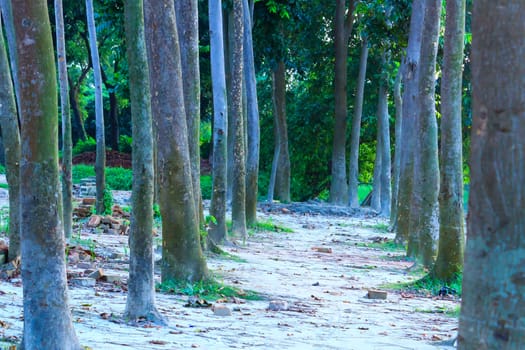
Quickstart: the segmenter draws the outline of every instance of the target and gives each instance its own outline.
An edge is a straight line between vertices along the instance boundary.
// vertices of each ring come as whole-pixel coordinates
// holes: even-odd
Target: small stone
[[[104,277],[104,273],[103,269],[99,268],[88,275],[89,278],[92,278],[96,280],[100,279]]]
[[[101,279],[107,282],[112,283],[118,282],[122,282],[122,280],[120,276],[116,275],[105,275],[101,277]]]
[[[70,283],[75,286],[82,287],[94,287],[96,283],[95,279],[89,278],[74,278],[70,280]]]
[[[368,294],[367,295],[369,299],[387,300],[387,293],[386,291],[374,290],[368,290]]]
[[[90,269],[92,266],[92,264],[87,262],[80,262],[77,264],[77,268],[87,270],[85,269]]]
[[[214,304],[212,308],[213,311],[215,315],[220,316],[231,316],[232,314],[231,310],[226,306],[221,304]]]
[[[269,305],[268,310],[273,311],[287,311],[288,309],[288,304],[286,301],[282,300],[273,300],[269,302]]]
[[[87,205],[94,205],[96,202],[96,198],[92,197],[87,197],[82,199],[82,204]]]
[[[121,230],[120,229],[121,224],[119,223],[112,223],[111,226],[112,229],[117,231]]]
[[[282,213],[287,214],[291,213],[290,212],[290,210],[286,208],[281,208]]]
[[[323,253],[332,253],[332,248],[328,247],[312,247],[311,249],[318,252]]]
[[[90,218],[88,223],[87,224],[88,227],[97,227],[101,224],[102,220],[102,217],[98,215],[92,215]]]

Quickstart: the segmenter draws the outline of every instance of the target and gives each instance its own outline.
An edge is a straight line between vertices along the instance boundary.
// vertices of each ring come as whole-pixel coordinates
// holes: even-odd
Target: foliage
[[[125,153],[131,154],[132,152],[132,137],[127,135],[120,135],[119,140],[119,151]]]
[[[214,280],[207,280],[205,281],[200,281],[192,284],[185,281],[168,281],[157,284],[156,289],[162,292],[183,295],[195,296],[209,300],[215,300],[227,297],[234,297],[249,300],[261,300],[262,296],[256,292],[247,290],[247,291],[227,285],[221,282]]]
[[[6,170],[5,166],[0,164],[0,174],[6,174]]]
[[[210,175],[202,175],[200,180],[201,186],[202,198],[205,199],[211,199],[212,191],[212,176]]]
[[[381,242],[361,243],[355,244],[358,246],[369,248],[373,248],[382,250],[386,251],[399,252],[405,251],[405,246],[396,242],[393,240],[388,240]]]
[[[92,165],[80,164],[76,164],[78,165],[73,165],[72,172],[72,180],[74,184],[77,184],[81,182],[81,180],[87,178],[96,176],[95,175],[95,171],[93,166]]]
[[[9,224],[10,220],[9,215],[9,208],[7,207],[4,207],[0,208],[0,232],[5,233],[9,233]]]
[[[87,152],[96,152],[96,141],[93,137],[89,137],[85,140],[79,140],[73,148],[72,153],[73,151],[73,156],[81,154]]]
[[[291,229],[277,224],[273,222],[271,218],[267,220],[258,220],[255,224],[255,226],[251,227],[251,228],[253,232],[251,233],[260,232],[274,232],[291,233],[295,232]]]
[[[205,159],[209,158],[210,157],[210,153],[212,146],[211,141],[212,143],[212,124],[210,121],[204,120],[205,121],[201,121],[200,128],[200,138],[199,142],[201,157]]]
[[[130,191],[132,188],[132,183],[133,177],[131,169],[127,169],[120,167],[107,167],[105,172],[106,174],[106,179],[107,185],[111,188],[115,190],[123,190]]]
[[[112,188],[108,185],[107,185],[104,191],[103,196],[103,201],[105,210],[104,214],[109,215],[112,213],[113,201],[113,197],[111,189]]]

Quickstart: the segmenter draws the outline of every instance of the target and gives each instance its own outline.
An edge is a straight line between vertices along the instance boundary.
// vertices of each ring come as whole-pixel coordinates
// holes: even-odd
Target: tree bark
[[[368,55],[368,42],[365,35],[362,40],[362,44],[359,71],[354,106],[354,110],[350,140],[349,171],[349,189],[348,193],[349,199],[349,204],[351,208],[358,208],[360,205],[358,197],[358,192],[359,180],[358,182],[359,170],[358,164],[359,156],[359,150],[362,112],[366,74]]]
[[[79,80],[75,85],[68,75],[69,95],[69,100],[72,112],[72,141],[77,142],[80,140],[87,140],[87,135],[82,117],[79,100],[79,92],[81,81]],[[81,75],[83,81],[85,74]]]
[[[211,57],[211,66],[213,97],[213,151],[212,155],[213,159],[212,164],[213,183],[210,209],[210,213],[215,219],[210,224],[209,236],[215,243],[220,244],[227,238],[226,215],[227,198],[226,198],[227,164],[228,117],[227,96],[225,69],[225,64],[222,11],[222,0],[209,0],[209,14]]]
[[[248,226],[252,226],[256,224],[256,219],[258,188],[259,157],[260,143],[259,114],[257,95],[256,77],[253,53],[252,30],[252,20],[248,0],[242,0],[243,10],[244,30],[243,35],[244,39],[243,44],[244,68],[244,72],[246,88],[247,120],[247,131],[246,135],[247,145],[246,168],[246,221]]]
[[[409,229],[410,205],[413,186],[414,153],[415,141],[416,135],[414,131],[418,118],[418,100],[419,66],[421,42],[422,29],[424,14],[424,0],[414,0],[412,3],[412,12],[410,24],[408,47],[405,61],[404,78],[403,109],[401,137],[402,145],[399,150],[400,152],[400,166],[398,190],[397,227],[396,236],[395,240],[400,243],[408,241]]]
[[[463,261],[464,237],[463,180],[462,135],[462,76],[465,22],[465,0],[447,0],[443,65],[441,87],[441,126],[440,175],[439,210],[440,215],[438,256],[434,268],[435,276],[441,280],[449,281],[455,278],[462,271]]]
[[[388,74],[386,71],[388,53],[382,52],[382,60],[383,73],[381,73],[378,97],[378,135],[381,142],[381,167],[379,179],[380,183],[380,215],[384,217],[389,217],[390,213],[391,197],[391,166],[390,129],[388,107]]]
[[[184,105],[179,42],[173,0],[146,0],[144,3],[145,27],[150,76],[153,115],[158,139],[157,150],[157,168],[159,172],[159,202],[162,219],[163,250],[162,281],[174,280],[197,281],[208,278],[208,271],[201,248],[198,216],[196,210],[192,180],[186,115]]]
[[[9,186],[8,190],[9,196],[9,242],[8,261],[11,261],[20,256],[20,161],[21,154],[20,135],[14,89],[12,83],[7,54],[0,21],[0,126],[2,133],[2,140],[4,148],[6,171],[6,175]]]
[[[419,96],[419,114],[417,126],[417,135],[413,177],[414,179],[409,220],[409,227],[408,256],[416,258],[426,267],[431,267],[435,260],[439,230],[439,208],[438,204],[439,182],[439,174],[437,124],[435,106],[435,76],[441,8],[441,0],[426,1],[425,15],[423,23],[422,40],[420,55]]]
[[[228,126],[227,155],[227,201],[230,205],[232,202],[234,163],[234,153],[235,125],[233,107],[232,101],[233,101],[232,91],[233,59],[233,44],[234,40],[233,17],[233,12],[230,10],[225,10],[223,19],[224,23],[225,43],[224,47],[225,49],[225,71],[227,88],[228,96],[227,94],[228,106]]]
[[[59,205],[58,140],[56,71],[53,56],[53,45],[47,5],[47,1],[18,1],[13,8],[13,16],[17,41],[18,75],[20,83],[22,157],[20,162],[21,190],[21,236],[22,276],[24,300],[24,324],[23,347],[27,349],[81,349],[73,327],[68,302],[65,256],[65,243],[58,211]]]
[[[175,5],[180,47],[185,108],[188,131],[188,139],[189,145],[193,187],[195,192],[194,196],[196,208],[201,224],[204,224],[204,217],[202,203],[202,198],[200,180],[200,147],[199,143],[200,137],[200,79],[199,56],[198,6],[197,0],[176,0]]]
[[[394,95],[395,111],[396,115],[395,120],[395,137],[394,156],[392,188],[391,213],[390,218],[390,230],[395,232],[397,229],[397,221],[396,223],[397,216],[398,198],[399,180],[401,156],[401,152],[402,142],[401,138],[402,122],[402,106],[403,106],[401,89],[402,81],[402,76],[404,68],[404,64],[402,63],[399,68],[394,85]]]
[[[373,179],[373,189],[371,195],[371,208],[377,212],[379,212],[381,208],[381,184],[382,152],[382,144],[380,132],[379,127],[377,127],[376,136],[376,153],[374,162]],[[379,106],[377,111],[379,111]]]
[[[333,140],[332,161],[332,168],[331,172],[332,176],[330,192],[330,201],[335,204],[346,204],[348,201],[348,189],[346,173],[346,140],[347,118],[347,71],[348,41],[352,28],[353,22],[354,0],[350,0],[347,14],[347,8],[345,4],[345,0],[336,0],[335,23],[335,41],[334,39],[335,52],[335,124]]]
[[[472,58],[473,116],[470,165],[471,173],[469,208],[462,300],[458,341],[458,350],[475,349],[523,349],[525,342],[525,333],[522,328],[525,323],[525,309],[523,289],[525,242],[523,235],[525,224],[524,208],[525,160],[525,138],[525,94],[525,62],[523,58],[525,54],[525,23],[522,18],[525,8],[524,1],[478,0],[473,2],[472,27]]]
[[[129,81],[132,121],[132,150],[133,154],[132,163],[133,178],[132,191],[132,212],[129,238],[130,252],[128,291],[125,313],[127,319],[135,320],[142,318],[158,323],[165,324],[166,322],[157,310],[155,300],[153,241],[152,229],[153,225],[153,200],[154,180],[153,157],[153,141],[148,69],[144,31],[143,6],[143,0],[125,0],[125,25],[129,74]]]
[[[8,0],[0,0],[0,4],[2,12],[2,16],[4,20],[4,26],[7,43],[9,57],[11,70],[11,74],[13,81],[16,102],[17,110],[21,109],[19,96],[20,94],[20,83],[18,77],[18,62],[16,50],[15,28],[14,27],[13,16],[12,1]]]
[[[243,7],[242,0],[233,0],[233,26],[234,38],[233,42],[232,87],[231,93],[232,117],[234,124],[234,140],[232,198],[232,231],[235,237],[242,238],[244,242],[247,238],[246,219],[246,184],[245,150],[244,139],[244,123],[242,109],[242,92],[244,64],[243,59],[243,38],[244,34],[243,11]]]
[[[73,208],[72,197],[72,145],[71,122],[69,99],[67,65],[65,46],[64,22],[62,0],[55,0],[55,11],[56,33],[57,50],[58,72],[60,91],[60,101],[62,120],[62,204],[64,233],[66,238],[72,237],[72,212]]]
[[[89,35],[89,43],[93,70],[95,90],[95,104],[96,126],[96,160],[95,164],[96,182],[96,211],[100,214],[104,214],[106,210],[110,210],[112,208],[105,208],[104,201],[104,194],[106,190],[105,177],[106,156],[105,149],[104,113],[103,109],[102,90],[102,81],[99,56],[97,42],[96,28],[94,19],[93,0],[86,0],[87,23]]]

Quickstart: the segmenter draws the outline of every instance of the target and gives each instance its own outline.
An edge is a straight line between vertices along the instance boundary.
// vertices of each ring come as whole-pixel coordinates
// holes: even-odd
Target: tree
[[[60,91],[60,104],[62,123],[62,204],[64,233],[66,238],[71,237],[72,231],[72,212],[73,208],[72,197],[72,147],[71,120],[69,100],[67,67],[67,63],[65,46],[64,23],[62,0],[55,0],[55,14],[56,34],[57,50],[58,72]]]
[[[525,5],[522,1],[496,1],[478,0],[473,2],[472,27],[472,59],[473,113],[470,166],[471,179],[467,228],[468,236],[466,244],[461,314],[459,324],[458,349],[522,349],[525,344],[524,332],[521,326],[525,320],[525,309],[522,303],[524,267],[522,261],[525,244],[523,237],[523,228],[525,224],[524,209],[525,158],[524,151],[525,114],[523,109],[525,84],[525,63],[523,59],[525,52],[525,24],[521,18]],[[505,52],[505,63],[503,66],[501,52]]]
[[[440,160],[439,225],[439,243],[438,256],[434,268],[436,277],[441,280],[448,281],[455,279],[462,269],[464,242],[463,181],[462,136],[462,79],[465,19],[465,0],[447,0],[445,34],[441,88],[441,137]]]
[[[401,148],[402,142],[401,138],[402,122],[402,105],[403,107],[401,88],[401,83],[404,66],[402,63],[398,68],[393,90],[395,109],[395,142],[394,149],[395,149],[393,166],[392,193],[390,224],[390,230],[397,231],[396,221],[397,217],[398,195],[401,155]]]
[[[6,175],[9,186],[9,240],[10,244],[9,248],[8,261],[13,260],[20,256],[20,168],[20,160],[21,154],[20,135],[15,97],[9,66],[5,44],[0,21],[0,117],[0,126],[2,133],[2,141],[4,145],[4,150],[6,162]]]
[[[422,42],[420,51],[419,92],[419,113],[416,126],[417,132],[415,143],[413,181],[409,222],[409,237],[407,249],[407,256],[417,258],[426,267],[430,267],[434,262],[437,245],[437,239],[439,231],[438,195],[439,189],[439,175],[438,152],[437,125],[435,106],[435,80],[436,62],[439,34],[441,7],[441,0],[426,1],[422,33]]]
[[[387,57],[388,55],[383,47],[381,62],[382,70],[380,77],[378,97],[378,112],[377,117],[378,141],[382,144],[379,148],[381,155],[380,157],[381,163],[379,179],[380,183],[380,214],[385,217],[389,217],[390,213],[391,189],[391,171],[390,128],[388,108],[388,77],[387,68],[388,62]]]
[[[20,164],[21,190],[21,237],[22,275],[24,302],[24,325],[23,348],[28,349],[81,349],[74,331],[68,301],[65,256],[65,243],[58,211],[59,203],[58,146],[57,139],[58,131],[57,114],[56,77],[51,30],[48,14],[47,1],[19,1],[13,8],[13,15],[17,45],[18,75],[20,82],[22,158]]]
[[[200,131],[200,84],[199,51],[198,10],[198,4],[197,0],[175,0],[175,6],[180,48],[185,108],[188,131],[188,137],[194,194],[195,203],[199,217],[203,222],[202,203],[202,198],[200,184],[200,151],[199,147]]]
[[[350,0],[348,9],[345,4],[345,0],[336,0],[335,23],[335,39],[334,41],[335,49],[335,126],[333,139],[332,162],[332,177],[330,191],[330,202],[337,204],[346,204],[348,201],[347,197],[348,191],[346,172],[346,140],[347,118],[347,69],[348,41],[352,30],[353,22],[354,0]]]
[[[109,208],[105,208],[104,197],[106,191],[105,176],[106,157],[105,148],[104,116],[102,96],[102,81],[99,56],[97,44],[97,39],[95,23],[94,19],[93,0],[86,0],[86,6],[87,24],[89,35],[89,42],[94,79],[95,91],[96,136],[96,161],[95,165],[96,181],[96,209],[97,213],[102,214]]]
[[[246,178],[245,152],[244,135],[244,123],[242,109],[242,93],[244,61],[243,46],[244,34],[243,7],[242,0],[233,0],[233,32],[234,38],[233,43],[232,78],[231,99],[232,119],[234,123],[234,132],[233,136],[234,140],[233,165],[232,194],[232,230],[235,236],[239,237],[245,240],[247,236],[246,221]]]
[[[359,170],[358,166],[359,154],[359,144],[361,129],[361,122],[366,74],[368,55],[368,41],[365,34],[362,39],[359,71],[354,104],[354,112],[352,120],[352,125],[350,143],[349,170],[349,189],[348,193],[349,199],[349,204],[351,208],[359,208],[358,191],[358,187],[359,183],[358,178]]]
[[[162,219],[163,252],[162,281],[174,280],[197,281],[207,278],[208,272],[201,248],[198,217],[195,204],[191,172],[187,125],[183,92],[180,53],[174,5],[172,0],[145,0],[144,5],[145,28],[152,98],[152,110],[157,136],[157,167],[159,174],[159,203]]]
[[[212,175],[213,173],[212,195],[210,207],[210,213],[215,219],[210,224],[209,236],[216,243],[220,243],[227,238],[226,215],[226,206],[227,154],[228,124],[227,93],[226,86],[223,28],[222,13],[222,0],[209,0],[209,16],[210,36],[211,58],[211,68],[213,91],[213,146]]]
[[[257,196],[258,190],[259,154],[260,145],[259,114],[257,95],[256,77],[253,53],[252,30],[252,18],[249,7],[248,0],[242,0],[244,29],[243,34],[243,50],[244,62],[243,62],[246,92],[247,116],[247,133],[246,137],[247,141],[246,172],[246,219],[247,225],[252,226],[256,223]]]
[[[131,224],[129,237],[130,253],[128,292],[125,314],[127,318],[134,320],[144,317],[149,320],[160,323],[165,323],[162,317],[158,312],[155,305],[153,238],[152,232],[153,222],[153,185],[154,181],[152,124],[151,115],[151,103],[149,85],[148,66],[144,33],[143,4],[142,0],[125,0],[125,19],[130,91],[132,115],[133,164],[132,211]]]

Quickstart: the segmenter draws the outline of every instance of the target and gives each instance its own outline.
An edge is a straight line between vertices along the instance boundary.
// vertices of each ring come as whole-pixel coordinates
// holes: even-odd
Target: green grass
[[[433,309],[422,309],[416,308],[415,311],[418,312],[422,313],[439,314],[443,314],[449,317],[456,318],[458,318],[460,314],[461,309],[460,305],[453,307],[437,306]]]
[[[295,232],[292,229],[276,224],[270,219],[266,220],[260,220],[256,222],[255,226],[250,228],[254,232],[252,233],[259,232],[274,232],[291,233]]]
[[[360,223],[359,226],[363,228],[367,228],[372,229],[376,231],[387,233],[389,230],[389,225],[384,223],[370,224],[366,224]]]
[[[386,240],[386,241],[379,243],[374,242],[366,243],[356,243],[356,246],[361,247],[373,248],[382,250],[387,251],[397,252],[401,252],[405,251],[405,247],[403,244],[399,244],[397,243],[393,240]]]
[[[224,259],[229,260],[236,262],[243,263],[247,263],[247,260],[242,258],[238,256],[225,251],[221,249],[221,250],[218,255],[219,256]]]
[[[185,281],[169,281],[158,284],[156,287],[160,292],[186,295],[191,296],[197,296],[209,300],[215,300],[226,297],[234,297],[249,300],[261,300],[264,298],[255,291],[245,290],[227,285],[221,282],[214,280],[209,280],[207,281],[202,281],[191,284]]]
[[[362,203],[364,200],[372,190],[373,186],[370,184],[360,184],[358,187],[358,197],[359,203]]]
[[[460,274],[454,279],[448,283],[435,278],[430,274],[428,273],[422,277],[412,282],[404,283],[387,284],[382,287],[395,290],[401,290],[425,294],[439,295],[439,293],[442,288],[446,288],[449,294],[459,297],[461,297],[462,291],[462,274]],[[421,269],[416,269],[413,273],[420,274],[425,270]]]
[[[211,175],[202,175],[200,180],[201,184],[201,188],[202,196],[203,199],[211,199],[212,189],[212,179]]]

